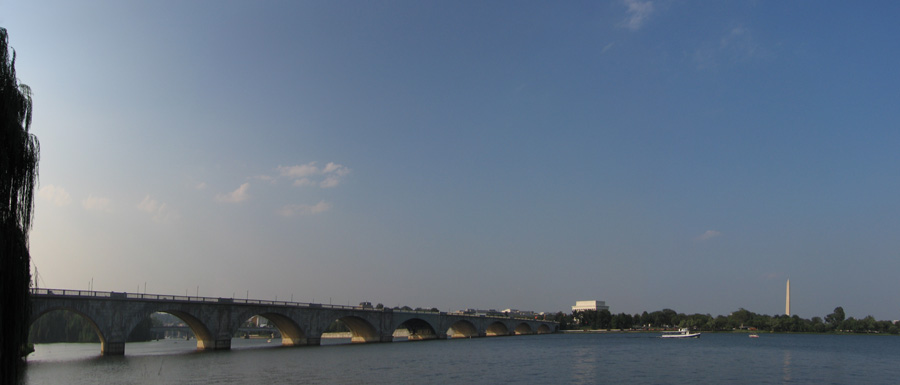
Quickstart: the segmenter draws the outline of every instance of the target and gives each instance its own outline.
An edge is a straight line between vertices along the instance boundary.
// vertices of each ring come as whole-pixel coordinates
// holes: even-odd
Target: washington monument
[[[788,278],[786,286],[786,296],[785,309],[785,313],[786,315],[790,315],[790,281]]]

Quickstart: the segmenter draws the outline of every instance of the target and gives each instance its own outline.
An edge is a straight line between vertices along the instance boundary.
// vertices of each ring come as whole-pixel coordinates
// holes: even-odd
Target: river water
[[[99,357],[99,344],[41,344],[29,358],[25,384],[285,384],[494,384],[499,383],[552,384],[685,384],[704,383],[783,384],[895,384],[900,382],[900,336],[760,334],[760,338],[748,338],[746,334],[705,334],[699,339],[659,339],[658,334],[640,333],[616,334],[562,334],[366,344],[333,344],[344,340],[323,340],[323,347],[278,347],[279,341],[234,339],[231,351],[194,352],[195,341],[167,340],[126,344],[126,356]]]

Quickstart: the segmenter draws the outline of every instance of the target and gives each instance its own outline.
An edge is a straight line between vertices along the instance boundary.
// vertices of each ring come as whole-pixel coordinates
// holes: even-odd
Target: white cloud
[[[258,175],[251,178],[267,182],[274,183],[276,182],[276,178],[272,176],[268,175]]]
[[[722,234],[718,231],[712,230],[707,230],[707,231],[698,237],[696,239],[700,241],[703,241],[708,240],[719,236]]]
[[[293,185],[298,187],[305,186],[318,186],[321,188],[332,188],[338,186],[344,177],[352,171],[348,167],[332,162],[328,162],[325,166],[321,167],[317,166],[317,162],[310,162],[306,164],[291,166],[279,166],[277,170],[280,176],[293,179]]]
[[[67,191],[61,187],[57,187],[51,184],[43,187],[38,191],[38,196],[51,202],[57,206],[65,206],[71,203],[71,198]]]
[[[602,55],[604,54],[611,49],[612,49],[615,44],[614,42],[608,44],[601,49],[600,54]]]
[[[207,184],[204,182],[200,182],[195,185],[195,189],[199,190],[203,190],[207,188]]]
[[[279,166],[278,169],[279,173],[283,176],[291,178],[302,178],[314,175],[320,174],[320,169],[316,166],[316,162],[311,162],[303,165],[287,166]]]
[[[350,173],[350,169],[342,165],[336,164],[330,161],[325,167],[322,172],[324,174],[328,174],[333,173],[339,176],[344,176]]]
[[[293,184],[295,186],[304,186],[313,185],[316,184],[309,179],[307,178],[302,178],[294,181]]]
[[[91,211],[95,211],[112,212],[112,207],[111,202],[108,198],[102,197],[96,197],[91,194],[86,199],[82,200],[82,207],[87,210]]]
[[[287,205],[281,208],[278,212],[281,215],[286,217],[303,216],[317,214],[330,210],[333,206],[325,201],[321,201],[314,205]]]
[[[178,218],[179,216],[178,212],[168,207],[165,203],[161,203],[153,199],[148,195],[136,206],[139,210],[150,214],[153,220],[159,222],[167,222]]]
[[[250,185],[249,183],[244,183],[236,189],[236,190],[226,194],[218,194],[214,199],[219,202],[230,203],[236,203],[244,201],[249,198],[249,194],[247,191]]]
[[[651,1],[629,0],[623,0],[623,2],[628,8],[626,12],[627,16],[623,23],[625,27],[634,31],[640,29],[653,11],[655,10]]]
[[[328,176],[318,185],[322,188],[330,188],[335,187],[339,184],[340,180],[337,176]]]
[[[716,40],[709,40],[696,49],[693,55],[693,59],[698,69],[712,69],[717,67],[721,64],[733,64],[756,60],[767,60],[772,56],[770,51],[756,41],[751,30],[742,26],[738,26],[732,28],[726,32],[721,37]]]

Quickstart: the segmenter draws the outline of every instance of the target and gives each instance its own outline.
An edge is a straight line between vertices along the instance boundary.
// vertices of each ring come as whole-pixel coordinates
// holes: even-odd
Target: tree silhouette
[[[32,115],[31,91],[27,86],[18,84],[15,72],[15,53],[9,54],[7,31],[0,27],[0,383],[13,383],[18,379],[21,368],[24,344],[27,340],[29,307],[30,259],[28,248],[28,232],[31,225],[33,206],[33,193],[38,177],[39,145],[37,138],[29,132]]]
[[[839,306],[834,309],[834,312],[830,314],[825,317],[825,322],[831,324],[833,328],[837,329],[840,328],[841,324],[845,319],[845,313],[842,307]]]

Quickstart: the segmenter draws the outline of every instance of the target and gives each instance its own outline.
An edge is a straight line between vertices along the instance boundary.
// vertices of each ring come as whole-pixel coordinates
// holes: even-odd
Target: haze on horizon
[[[192,294],[357,304],[362,301],[446,310],[481,308],[568,311],[575,300],[604,299],[615,314],[670,309],[685,313],[727,314],[741,307],[764,315],[783,312],[785,280],[792,279],[791,312],[805,318],[825,315],[841,305],[849,316],[899,320],[900,163],[899,2],[717,2],[634,0],[599,2],[443,2],[39,1],[0,1],[0,26],[8,29],[20,81],[34,90],[34,132],[41,142],[40,183],[30,249],[43,287],[99,290]]]

